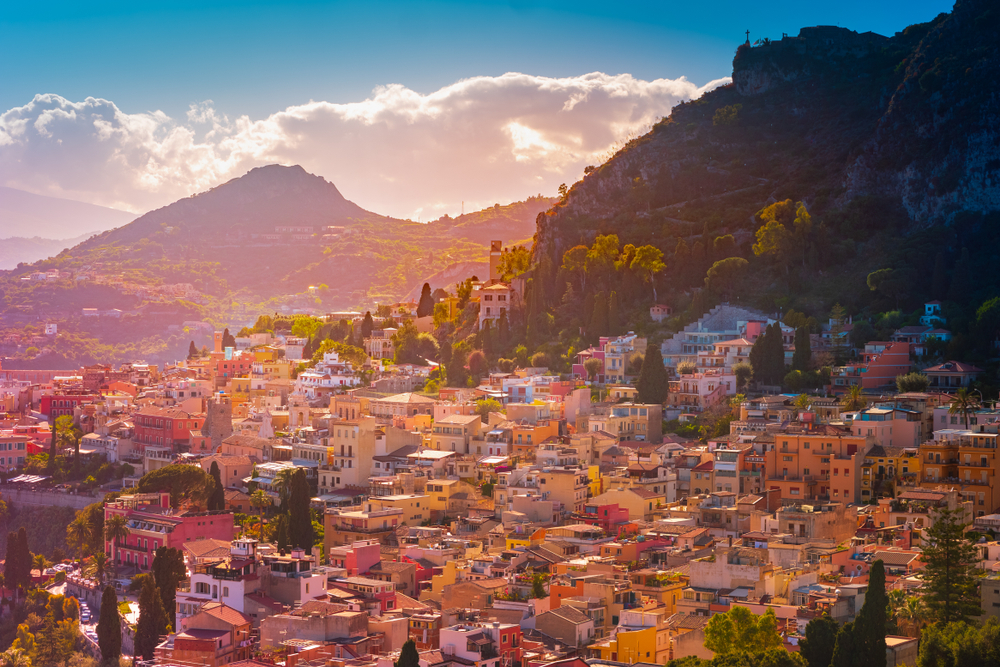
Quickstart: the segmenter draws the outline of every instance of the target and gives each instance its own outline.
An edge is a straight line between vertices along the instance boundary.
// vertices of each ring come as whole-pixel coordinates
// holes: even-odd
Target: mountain
[[[651,244],[663,251],[666,268],[655,282],[662,300],[683,311],[706,284],[706,272],[714,262],[734,256],[748,260],[738,281],[701,290],[695,305],[704,309],[706,300],[739,299],[772,311],[797,308],[824,320],[834,302],[870,316],[898,308],[908,313],[930,298],[953,301],[959,321],[970,322],[977,306],[1000,291],[995,271],[1000,247],[1000,90],[999,7],[989,0],[959,0],[951,12],[888,37],[829,26],[803,28],[797,36],[738,46],[733,63],[733,82],[674,108],[669,116],[572,186],[566,197],[538,219],[534,256],[538,264],[540,307],[558,305],[566,282],[557,274],[565,252],[578,244],[590,245],[599,234],[617,233],[621,244]],[[769,218],[777,218],[779,227],[764,228]],[[763,210],[787,199],[790,205]]]
[[[37,237],[56,240],[75,239],[87,232],[100,232],[124,225],[136,218],[135,214],[110,208],[64,199],[39,195],[8,187],[0,187],[0,237],[17,237],[30,238]],[[35,257],[18,261],[34,261]]]
[[[127,225],[92,236],[77,245],[30,265],[21,265],[0,277],[1,322],[17,332],[30,323],[40,320],[58,322],[60,335],[41,357],[29,357],[26,349],[6,350],[5,365],[72,367],[77,363],[115,363],[133,358],[156,362],[183,356],[192,336],[185,328],[193,320],[208,320],[215,325],[235,327],[254,321],[261,312],[320,313],[394,302],[418,292],[425,281],[442,288],[467,277],[461,267],[486,266],[490,240],[501,240],[506,245],[530,243],[538,214],[548,209],[555,200],[539,196],[425,224],[378,215],[347,200],[334,185],[298,166],[270,165],[139,217]],[[83,318],[81,308],[123,311],[120,318]],[[67,277],[46,281],[24,280],[31,273],[57,269]]]
[[[97,232],[89,232],[72,239],[49,239],[37,237],[26,238],[16,237],[0,239],[0,270],[12,269],[21,263],[31,263],[57,254],[80,243]]]

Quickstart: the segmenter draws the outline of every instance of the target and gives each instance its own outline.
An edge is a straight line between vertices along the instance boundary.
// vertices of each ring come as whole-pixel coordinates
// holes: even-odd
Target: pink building
[[[859,363],[834,368],[831,377],[831,389],[833,393],[845,393],[850,385],[859,385],[864,390],[875,391],[889,386],[895,391],[895,377],[910,372],[910,343],[899,341],[895,342],[873,341],[866,344]]]
[[[125,495],[105,505],[105,526],[112,516],[119,515],[126,517],[129,535],[118,543],[106,542],[106,550],[117,563],[134,566],[138,569],[149,570],[156,549],[162,546],[182,549],[185,543],[207,538],[232,542],[234,535],[233,511],[191,512],[175,510],[170,507],[168,492]]]
[[[376,540],[355,541],[349,546],[332,547],[329,552],[329,562],[332,567],[344,568],[349,576],[356,576],[368,573],[370,569],[381,561],[381,551],[380,542]]]

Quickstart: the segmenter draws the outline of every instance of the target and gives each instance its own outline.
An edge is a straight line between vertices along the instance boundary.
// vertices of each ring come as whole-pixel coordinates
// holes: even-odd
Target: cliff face
[[[930,23],[912,26],[890,38],[833,27],[803,28],[799,35],[756,46],[740,45],[734,60],[733,83],[675,108],[669,117],[572,187],[567,199],[537,218],[536,251],[557,264],[567,248],[613,230],[626,242],[654,242],[669,253],[676,239],[702,232],[702,226],[746,238],[757,228],[752,214],[777,199],[805,200],[811,211],[848,225],[849,212],[860,202],[886,212],[903,231],[951,224],[962,211],[984,214],[1000,210],[1000,94],[998,90],[1000,10],[991,0],[960,0],[950,14],[942,14]]]

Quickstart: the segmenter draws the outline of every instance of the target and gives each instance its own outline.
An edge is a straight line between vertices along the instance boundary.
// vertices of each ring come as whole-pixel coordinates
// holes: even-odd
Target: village
[[[397,327],[376,328],[363,340],[368,361],[361,368],[331,349],[303,368],[305,337],[260,333],[231,337],[215,331],[212,349],[171,365],[86,366],[74,372],[0,369],[0,466],[5,501],[32,494],[58,501],[89,494],[102,505],[107,575],[67,566],[34,571],[99,615],[105,585],[125,596],[131,578],[151,572],[161,547],[180,551],[185,571],[167,613],[169,632],[158,639],[150,660],[163,665],[281,664],[391,667],[411,639],[422,667],[517,667],[658,664],[690,656],[712,659],[705,632],[712,617],[742,607],[757,616],[773,613],[784,649],[797,652],[807,623],[820,616],[851,623],[864,607],[872,564],[880,562],[890,602],[921,595],[928,532],[942,511],[952,512],[976,534],[986,583],[1000,571],[1000,543],[986,538],[1000,528],[1000,411],[968,391],[982,370],[958,359],[922,369],[926,381],[919,391],[896,391],[924,346],[949,339],[939,302],[929,302],[921,326],[899,328],[889,340],[867,342],[852,365],[833,367],[822,390],[797,394],[755,385],[740,371],[761,336],[780,335],[782,361],[794,366],[798,329],[763,313],[723,302],[658,346],[670,384],[664,402],[642,402],[633,355],[648,353],[648,340],[632,332],[606,337],[578,354],[569,374],[528,363],[486,373],[476,386],[427,388],[435,365],[393,363]],[[224,488],[222,506],[212,509],[140,488],[151,473],[187,465],[212,474]],[[488,280],[471,285],[480,328],[495,325],[522,301],[523,285],[501,279],[496,241]],[[80,432],[73,446],[58,445],[66,459],[111,465],[115,479],[63,485],[31,460],[56,451],[59,420]],[[308,482],[309,507],[323,533],[306,547],[280,535],[291,478]],[[915,664],[921,618],[901,618],[886,640],[887,665]],[[811,356],[849,345],[850,321],[830,319],[807,343]],[[727,433],[698,436],[683,428],[711,410],[726,415]],[[427,331],[413,304],[393,304],[393,321]],[[1000,615],[1000,594],[984,582],[980,588],[982,617]],[[133,648],[135,618],[123,615],[123,648]],[[328,318],[361,324],[363,313],[336,313]],[[669,306],[652,305],[651,319],[670,316]],[[98,653],[92,626],[80,626]]]

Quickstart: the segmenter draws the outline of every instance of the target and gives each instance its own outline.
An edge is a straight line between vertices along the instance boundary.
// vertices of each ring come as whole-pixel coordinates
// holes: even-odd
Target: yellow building
[[[933,440],[921,444],[919,450],[922,461],[921,480],[923,486],[931,487],[938,484],[946,484],[959,490],[961,500],[973,502],[974,517],[995,513],[1000,505],[1000,487],[998,477],[1000,473],[1000,459],[997,455],[997,447],[1000,434],[948,429],[936,431]]]
[[[231,400],[234,405],[247,402],[250,397],[250,391],[251,381],[249,377],[233,377],[230,382],[230,392]]]
[[[400,519],[401,523],[410,526],[417,526],[430,517],[429,499],[427,495],[421,494],[402,494],[398,495],[378,496],[370,496],[367,503],[373,511],[391,508],[402,509],[403,515]]]
[[[464,501],[478,496],[478,491],[474,486],[461,480],[435,479],[427,481],[424,492],[428,498],[428,506],[433,510],[447,513],[453,506],[454,502],[460,499]]]
[[[920,477],[921,461],[918,447],[895,447],[875,445],[866,453],[861,470],[861,502],[867,502],[880,495],[879,488],[885,495],[902,487],[915,486]],[[893,488],[889,489],[889,483]]]
[[[519,547],[526,547],[539,546],[545,541],[546,535],[546,529],[541,528],[531,533],[521,533],[513,532],[508,534],[506,538],[506,549],[509,551]]]
[[[648,627],[634,631],[625,631],[619,630],[614,637],[604,640],[589,647],[595,656],[603,660],[633,664],[639,662],[646,662],[660,664],[666,664],[669,647],[669,639],[663,651],[663,659],[657,658],[657,627]],[[665,636],[668,631],[664,630]]]

